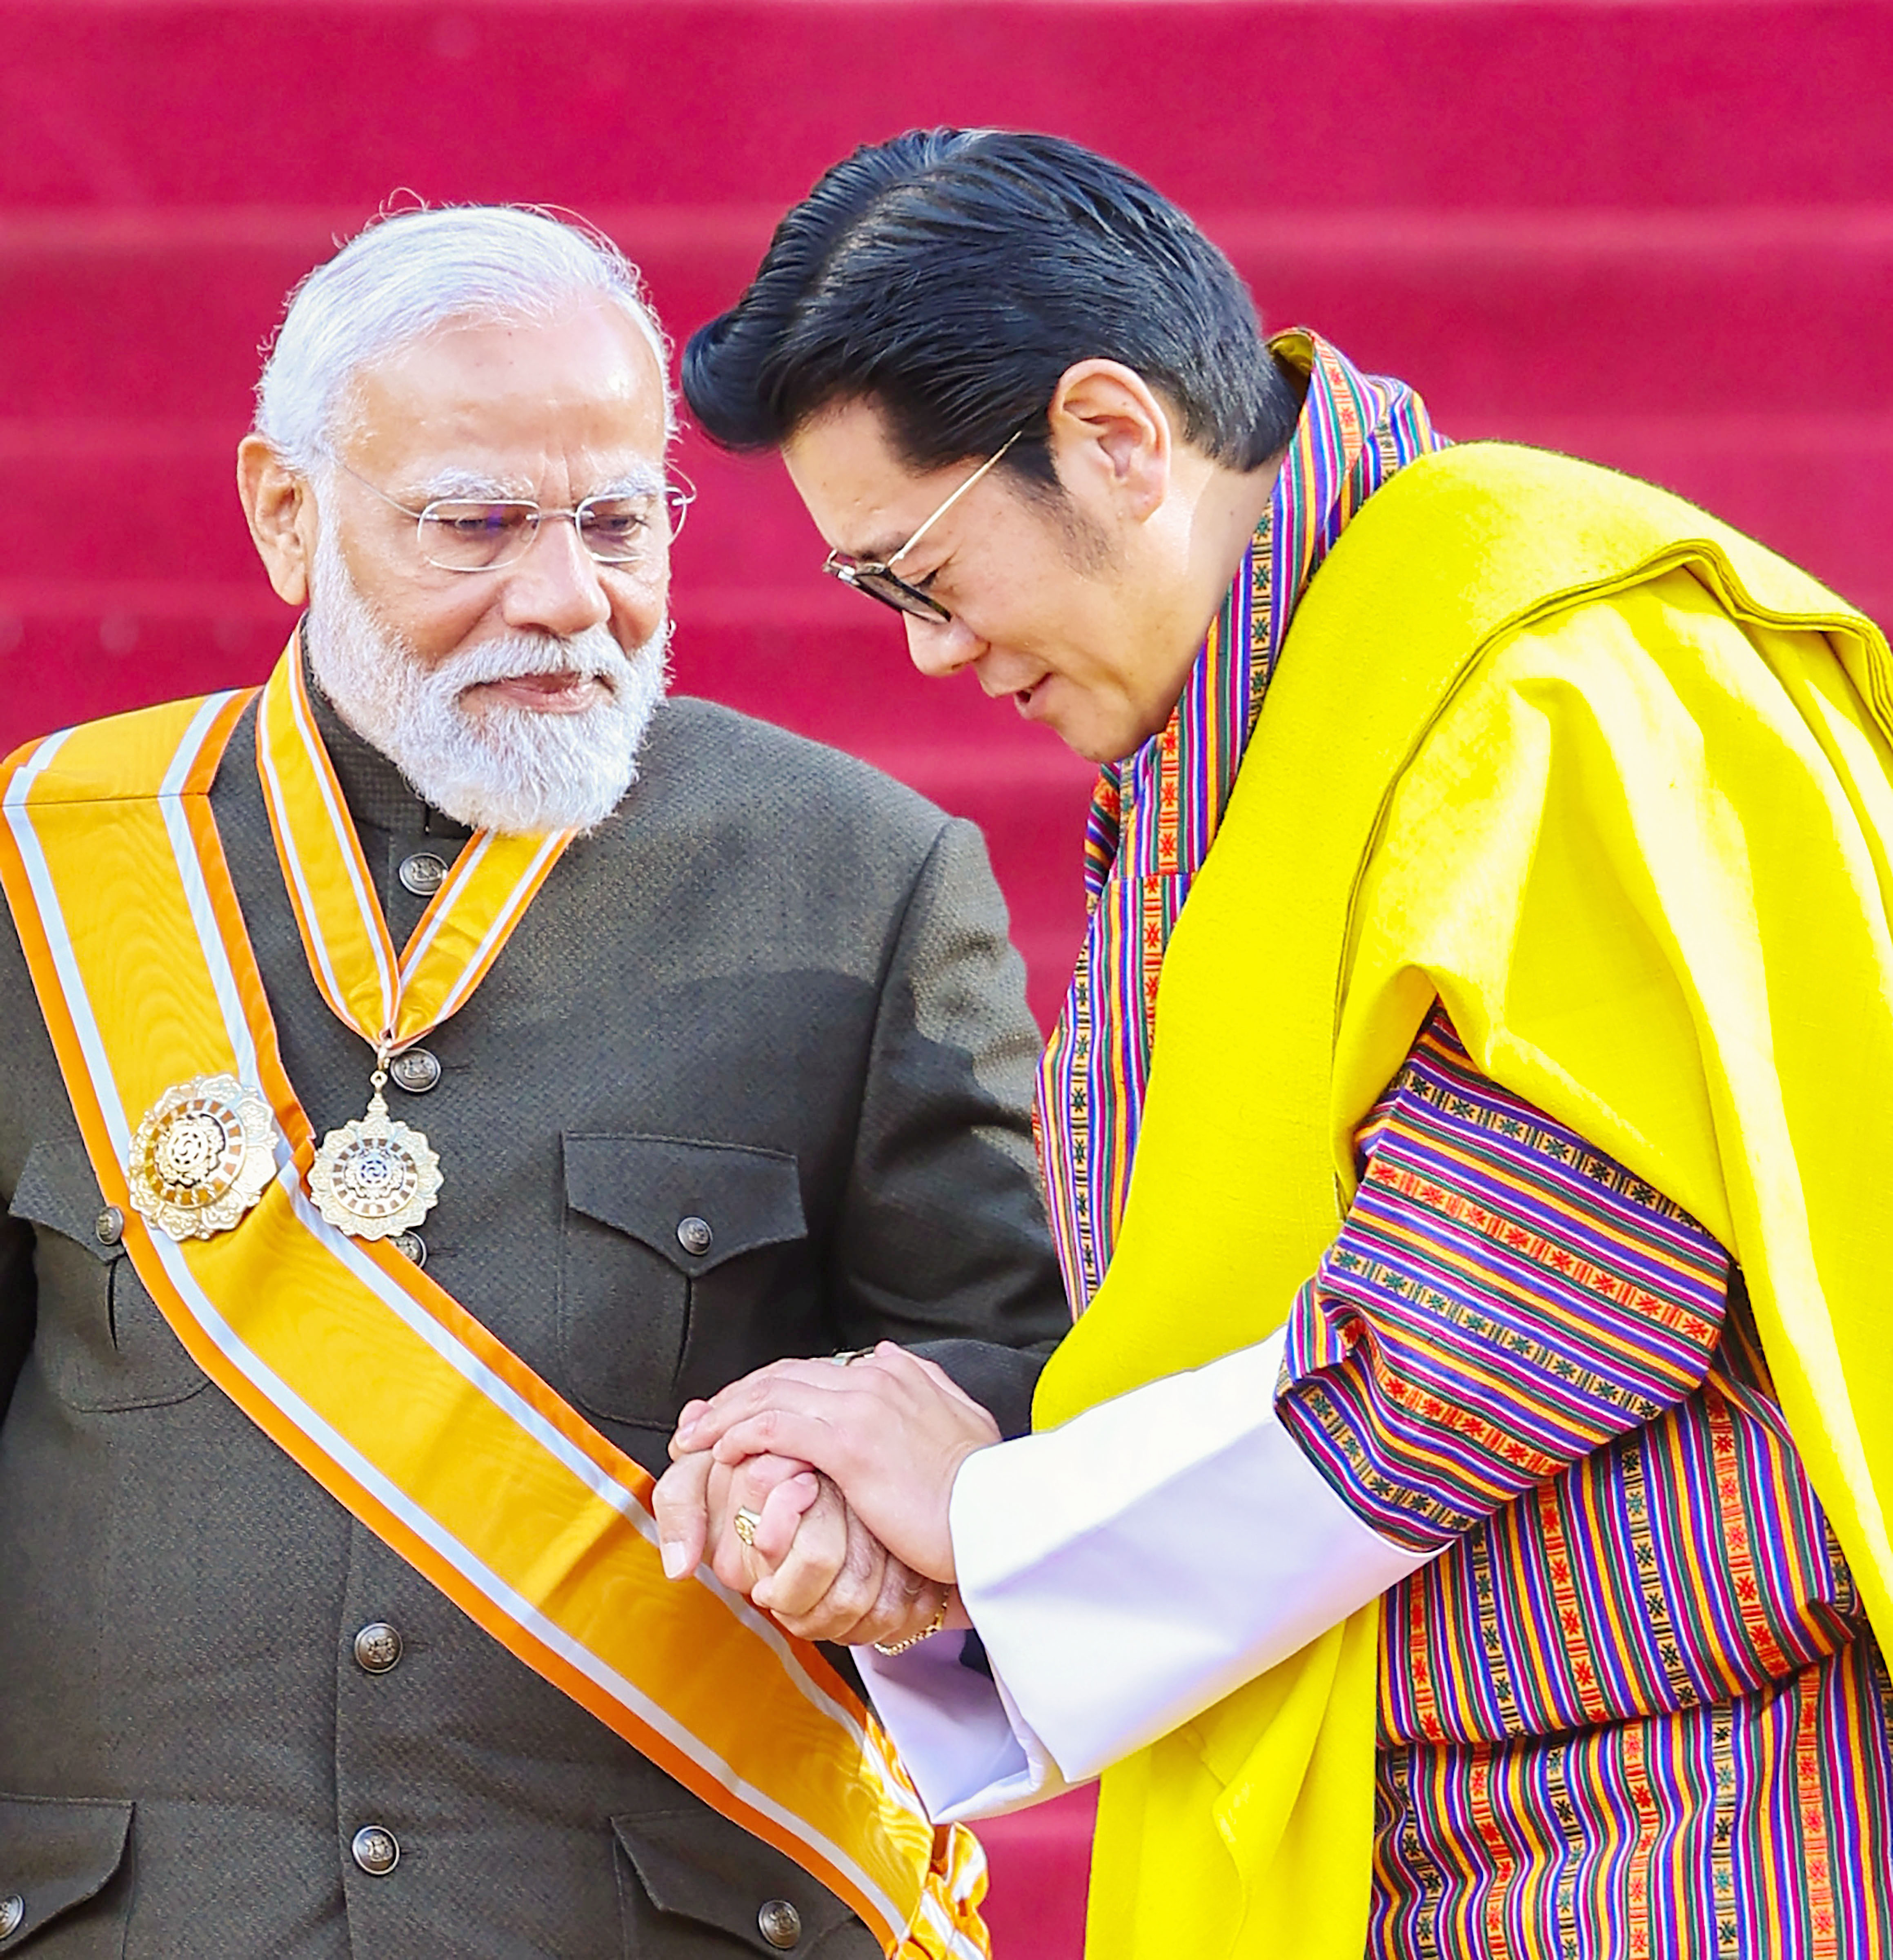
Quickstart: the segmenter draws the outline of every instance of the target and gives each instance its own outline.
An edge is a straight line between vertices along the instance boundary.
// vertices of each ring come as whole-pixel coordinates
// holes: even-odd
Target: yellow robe
[[[1801,571],[1675,498],[1586,465],[1499,445],[1468,445],[1415,461],[1355,518],[1304,597],[1218,838],[1180,921],[1162,971],[1148,1098],[1119,1245],[1103,1288],[1043,1378],[1035,1414],[1043,1427],[1151,1379],[1196,1366],[1271,1332],[1336,1231],[1351,1192],[1353,1132],[1399,1064],[1437,994],[1480,1069],[1622,1162],[1698,1218],[1741,1262],[1782,1405],[1883,1644],[1893,1647],[1893,1367],[1882,1320],[1893,1236],[1893,660],[1879,631]],[[1370,1898],[1378,1604],[1105,1776],[1088,1946],[1094,1960],[1359,1960]]]

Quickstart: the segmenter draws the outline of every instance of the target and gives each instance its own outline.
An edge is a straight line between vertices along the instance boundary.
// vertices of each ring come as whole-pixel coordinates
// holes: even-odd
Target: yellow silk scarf
[[[937,1833],[873,1717],[820,1656],[702,1572],[681,1586],[663,1579],[650,1506],[651,1480],[433,1281],[387,1244],[352,1240],[324,1222],[304,1188],[314,1138],[282,1064],[273,1022],[208,801],[211,783],[248,695],[224,695],[84,726],[29,746],[0,769],[0,872],[79,1125],[106,1201],[126,1213],[123,1246],[192,1359],[301,1467],[500,1643],[725,1815],[791,1857],[859,1911],[888,1953],[913,1960],[983,1960],[983,1860],[969,1833]],[[260,1090],[279,1127],[270,1182],[233,1228],[180,1242],[152,1230],[131,1206],[126,1166],[135,1125],[170,1087],[218,1073]],[[519,882],[501,852],[460,886],[492,925]]]
[[[1104,1287],[1040,1382],[1039,1425],[1261,1338],[1278,1325],[1337,1228],[1352,1188],[1352,1137],[1438,995],[1482,1070],[1613,1155],[1698,1218],[1741,1262],[1784,1411],[1882,1640],[1893,1644],[1893,1373],[1882,1324],[1893,1144],[1893,663],[1878,629],[1803,574],[1679,499],[1583,464],[1498,445],[1469,445],[1413,463],[1358,514],[1302,603],[1221,834],[1177,930],[1161,978],[1149,1101],[1120,1241]],[[1238,1955],[1272,1960],[1359,1960],[1370,1904],[1378,1605],[1104,1777],[1088,1947],[1094,1960]]]

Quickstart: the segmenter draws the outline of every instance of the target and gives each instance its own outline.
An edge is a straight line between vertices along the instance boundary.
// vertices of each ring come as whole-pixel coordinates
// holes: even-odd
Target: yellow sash
[[[1120,1241],[1103,1290],[1045,1373],[1035,1411],[1040,1424],[1259,1338],[1278,1325],[1336,1230],[1352,1188],[1352,1137],[1438,995],[1482,1070],[1586,1136],[1694,1213],[1742,1262],[1783,1408],[1883,1640],[1892,1641],[1893,1373],[1883,1328],[1893,1138],[1893,664],[1877,629],[1801,572],[1673,497],[1584,465],[1496,445],[1470,445],[1415,462],[1364,507],[1304,599],[1228,813],[1163,968],[1149,1099]],[[1093,1960],[1239,1955],[1268,1960],[1359,1960],[1370,1898],[1377,1605],[1106,1776],[1093,1875]]]
[[[717,1810],[794,1860],[858,1911],[889,1955],[970,1960],[988,1952],[977,1912],[984,1863],[969,1833],[937,1834],[873,1717],[820,1656],[702,1571],[684,1586],[663,1580],[649,1504],[652,1481],[415,1266],[387,1245],[350,1239],[323,1222],[303,1188],[314,1139],[282,1065],[272,1020],[208,804],[209,785],[249,695],[230,692],[78,727],[28,746],[0,768],[0,872],[79,1125],[106,1201],[127,1212],[124,1244],[139,1274],[193,1360],[300,1465],[498,1640]],[[151,1229],[129,1206],[128,1153],[139,1117],[173,1084],[218,1072],[260,1087],[281,1128],[273,1179],[236,1228],[180,1242]],[[522,884],[522,867],[499,849],[460,888],[487,891],[489,928]],[[339,874],[334,860],[304,865],[310,895]],[[364,1000],[339,982],[330,1003],[355,1012]]]

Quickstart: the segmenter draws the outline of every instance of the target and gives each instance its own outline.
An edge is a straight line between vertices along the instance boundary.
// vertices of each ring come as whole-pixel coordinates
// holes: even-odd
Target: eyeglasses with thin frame
[[[659,491],[630,495],[606,493],[586,499],[571,508],[551,508],[524,499],[440,498],[416,509],[400,501],[344,463],[341,468],[387,504],[416,520],[418,546],[425,562],[451,573],[472,574],[501,568],[524,557],[545,519],[570,520],[583,546],[596,562],[619,569],[649,563],[677,535],[696,493],[687,481],[667,482]]]
[[[826,573],[897,611],[930,623],[949,624],[953,616],[950,610],[929,593],[900,577],[892,568],[916,547],[939,520],[991,471],[1024,432],[1023,428],[1015,431],[991,457],[956,488],[901,546],[884,560],[857,561],[838,551],[830,552],[823,568]]]

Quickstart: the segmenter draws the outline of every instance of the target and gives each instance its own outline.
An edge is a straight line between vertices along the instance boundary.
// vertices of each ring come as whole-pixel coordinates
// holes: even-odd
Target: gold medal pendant
[[[494,963],[570,840],[570,832],[519,836],[477,831],[450,867],[417,853],[402,870],[408,890],[434,893],[403,950],[398,953],[338,782],[321,740],[300,659],[291,651],[264,689],[256,724],[260,772],[284,883],[315,985],[338,1019],[369,1045],[374,1058],[372,1096],[364,1116],[327,1134],[307,1175],[309,1192],[326,1223],[359,1240],[389,1240],[418,1262],[426,1255],[415,1229],[432,1210],[443,1183],[438,1157],[421,1132],[391,1118],[383,1095],[389,1064],[463,1006]]]
[[[391,1117],[381,1092],[387,1078],[384,1070],[377,1068],[371,1077],[373,1094],[365,1116],[332,1131],[323,1138],[308,1176],[309,1188],[325,1221],[351,1236],[372,1241],[414,1230],[433,1208],[443,1184],[438,1158],[424,1134]]]
[[[273,1176],[276,1128],[273,1112],[260,1092],[227,1074],[197,1077],[167,1090],[142,1118],[132,1140],[127,1172],[131,1204],[142,1217],[175,1241],[210,1237],[233,1227],[257,1201]]]

